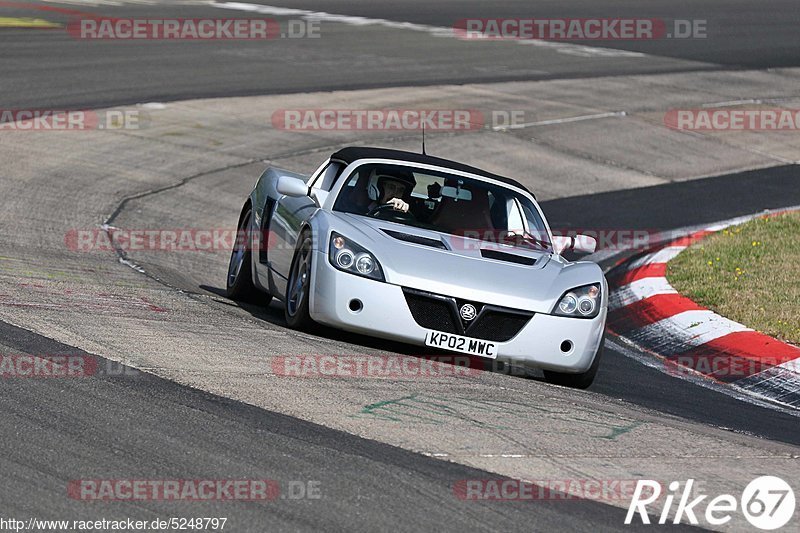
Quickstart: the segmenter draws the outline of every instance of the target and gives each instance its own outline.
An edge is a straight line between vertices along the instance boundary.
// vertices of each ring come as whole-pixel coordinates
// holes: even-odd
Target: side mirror
[[[553,236],[553,245],[554,251],[558,254],[567,251],[573,251],[579,253],[591,254],[596,251],[597,242],[595,238],[585,235],[579,234],[575,236]]]
[[[305,182],[297,178],[285,176],[280,176],[276,186],[277,191],[281,194],[293,197],[299,197],[308,196],[309,192],[309,187]]]

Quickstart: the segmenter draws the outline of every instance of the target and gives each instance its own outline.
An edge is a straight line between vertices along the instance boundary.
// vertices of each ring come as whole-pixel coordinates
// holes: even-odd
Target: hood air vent
[[[536,258],[519,255],[488,249],[481,249],[481,253],[482,257],[492,259],[530,266],[535,265],[538,259]]]
[[[391,230],[381,228],[383,232],[392,237],[399,240],[416,244],[442,249],[447,249],[444,243],[440,240]]]

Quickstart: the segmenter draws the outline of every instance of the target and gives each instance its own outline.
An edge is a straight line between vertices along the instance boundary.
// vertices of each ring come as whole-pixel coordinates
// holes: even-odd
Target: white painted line
[[[241,2],[218,2],[210,5],[218,8],[236,10],[267,15],[277,16],[296,17],[305,19],[339,23],[360,26],[377,25],[394,29],[400,29],[423,32],[437,36],[450,37],[454,36],[452,28],[445,28],[427,25],[356,16],[334,14],[326,12],[247,3]]]
[[[630,263],[629,270],[632,270],[636,268],[651,264],[660,263],[666,263],[677,256],[682,251],[687,247],[685,246],[669,246],[661,249],[656,252],[648,254]]]
[[[761,213],[739,217],[726,221],[709,226],[705,230],[712,232],[717,232],[732,226],[736,226],[742,224],[760,216],[764,216],[776,212],[780,212],[784,210],[771,210],[769,211],[765,211]],[[790,210],[800,209],[800,207],[796,208],[790,208]]]
[[[743,100],[736,100],[723,102],[703,104],[702,103],[701,107],[706,108],[714,108],[734,106],[754,104],[761,104],[763,100],[757,99],[745,99]]]
[[[736,382],[735,386],[759,396],[800,409],[800,358],[797,358]]]
[[[752,330],[743,325],[723,317],[709,310],[693,310],[680,313],[643,327],[636,331],[636,336],[644,338],[653,337],[669,338],[672,344],[681,345],[681,352],[696,347],[731,333]]]
[[[750,391],[735,385],[721,384],[711,380],[700,374],[694,375],[690,372],[682,372],[677,377],[664,362],[664,358],[650,353],[642,352],[640,347],[625,337],[619,337],[619,343],[607,338],[605,344],[619,353],[642,364],[643,365],[692,383],[698,386],[724,394],[749,404],[756,405],[776,411],[783,412],[800,419],[800,410],[785,410],[786,404],[781,403],[778,405],[775,400],[760,394],[755,394]]]
[[[647,56],[645,53],[614,49],[571,44],[559,42],[532,39],[528,40],[520,40],[514,41],[520,45],[526,45],[547,48],[553,48],[560,53],[581,57],[620,57],[639,58]]]
[[[790,361],[785,362],[777,367],[788,372],[792,372],[800,376],[800,358],[797,358]]]
[[[800,391],[800,358],[796,358],[748,377],[745,381],[751,381],[755,383],[751,386],[755,386],[760,382],[768,380],[778,379],[783,381],[790,380],[794,391]]]
[[[668,282],[665,277],[653,277],[636,280],[611,292],[609,299],[609,310],[615,310],[658,294],[676,294],[677,292]]]
[[[325,12],[248,3],[244,2],[217,2],[209,5],[217,8],[235,10],[274,16],[284,16],[361,26],[377,25],[387,28],[423,32],[436,37],[457,38],[452,27],[443,27],[405,22],[392,21],[386,19],[334,14]],[[513,40],[516,44],[548,48],[560,53],[582,57],[623,57],[636,58],[647,57],[644,53],[606,48],[585,46],[568,43],[548,41],[532,39],[533,40]],[[486,42],[498,42],[494,40],[486,40]],[[477,39],[471,42],[484,42]]]
[[[498,131],[521,129],[530,127],[568,123],[589,120],[613,117],[626,116],[626,111],[619,111],[617,112],[610,112],[597,114],[587,115],[557,119],[546,120],[542,121],[504,126],[495,126],[491,129]]]

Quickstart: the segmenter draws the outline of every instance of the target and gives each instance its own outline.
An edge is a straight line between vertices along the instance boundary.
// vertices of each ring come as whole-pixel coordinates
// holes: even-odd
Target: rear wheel
[[[250,229],[250,224],[252,212],[249,206],[241,216],[236,238],[233,247],[229,264],[226,285],[226,293],[228,297],[234,300],[248,302],[263,305],[268,305],[272,299],[271,295],[265,294],[254,285],[252,277],[252,235]]]
[[[314,323],[310,316],[309,307],[311,284],[312,252],[312,242],[311,235],[308,231],[304,231],[299,238],[297,248],[292,263],[288,280],[285,301],[285,316],[287,324],[293,329],[308,330]]]
[[[586,389],[591,386],[597,373],[604,349],[604,343],[605,335],[603,335],[591,366],[586,372],[580,373],[565,373],[546,370],[543,371],[546,382],[554,384],[573,388]]]

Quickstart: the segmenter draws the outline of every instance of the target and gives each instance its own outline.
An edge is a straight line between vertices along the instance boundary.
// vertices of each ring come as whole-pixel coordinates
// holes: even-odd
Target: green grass
[[[800,213],[790,213],[772,217],[760,217],[744,224],[721,231],[690,247],[668,263],[667,278],[674,288],[698,303],[730,319],[767,334],[793,344],[800,345]]]

